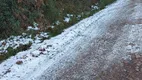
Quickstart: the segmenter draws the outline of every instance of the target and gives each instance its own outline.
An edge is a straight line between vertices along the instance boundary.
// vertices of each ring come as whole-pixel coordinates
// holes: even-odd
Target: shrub
[[[33,22],[35,22],[39,23],[40,30],[46,31],[47,28],[58,20],[61,22],[63,21],[65,16],[68,14],[78,15],[82,13],[82,12],[86,14],[84,15],[83,15],[81,19],[85,18],[98,11],[91,11],[91,7],[90,6],[94,4],[98,1],[100,1],[99,3],[100,9],[102,9],[107,5],[116,0],[1,0],[0,3],[0,8],[1,6],[0,13],[0,25],[1,23],[0,30],[1,34],[0,35],[0,39],[5,38],[11,35],[16,35],[26,31],[28,25],[29,26],[33,26]],[[54,29],[53,33],[54,32],[57,33],[61,33],[63,30],[64,29],[76,23],[78,20],[77,21],[74,17],[70,22],[69,24],[65,23],[62,23],[58,28]],[[89,14],[87,13],[90,12]]]
[[[44,2],[43,8],[42,6],[44,12],[43,13],[45,18],[49,21],[51,22],[49,23],[52,23],[56,21],[58,16],[59,16],[58,12],[59,13],[56,7],[56,0],[48,0],[48,2]]]
[[[10,32],[15,32],[17,30],[19,25],[19,21],[17,20],[16,19],[12,14],[13,14],[13,10],[14,12],[16,8],[16,4],[15,0],[1,0],[0,3],[0,8],[1,6],[0,13],[1,11],[0,16],[0,25],[1,23],[0,28],[0,32],[1,32],[0,36],[3,37],[8,36]]]
[[[117,0],[100,0],[99,6],[101,9],[105,8],[105,6],[109,4],[114,2],[115,1]]]

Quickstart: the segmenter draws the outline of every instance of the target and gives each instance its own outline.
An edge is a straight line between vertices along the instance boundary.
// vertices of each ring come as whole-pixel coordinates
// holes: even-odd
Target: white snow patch
[[[42,38],[48,38],[49,34],[48,36],[48,33],[42,32],[41,33],[36,35],[34,40],[33,38],[32,40],[31,35],[27,35],[26,33],[21,34],[23,35],[17,36],[12,36],[7,39],[1,40],[0,43],[0,55],[6,53],[7,53],[7,49],[10,48],[16,49],[17,48],[22,45],[25,45],[30,43],[34,44],[32,43],[40,43]]]
[[[70,19],[69,17],[65,17],[64,22],[68,22],[67,23],[71,20]]]
[[[60,24],[60,21],[56,21],[55,24],[58,25]]]
[[[96,5],[93,5],[91,6],[93,10],[98,10],[100,8]]]
[[[28,26],[27,30],[29,31],[30,30],[35,30],[35,31],[40,29],[36,26],[37,27]]]
[[[64,22],[70,23],[68,22],[72,19],[70,18],[74,16],[73,14],[67,14],[66,18],[65,16],[64,18]]]

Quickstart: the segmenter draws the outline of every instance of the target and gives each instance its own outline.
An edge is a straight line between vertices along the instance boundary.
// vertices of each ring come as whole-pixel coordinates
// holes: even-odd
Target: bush
[[[48,2],[44,2],[45,6],[44,4],[43,7],[42,7],[44,12],[43,13],[45,17],[49,22],[50,20],[50,23],[52,23],[56,21],[57,19],[58,16],[59,18],[59,14],[57,13],[59,13],[56,7],[56,0],[48,0]]]
[[[114,2],[115,1],[117,0],[100,0],[99,7],[102,9],[104,9],[106,5],[107,5]]]
[[[102,10],[106,5],[107,5],[111,3],[116,0],[1,0],[0,3],[0,8],[1,6],[0,13],[0,25],[1,23],[0,30],[1,34],[0,35],[0,39],[5,38],[11,35],[16,35],[26,31],[28,25],[29,26],[33,26],[33,22],[37,22],[39,24],[40,30],[47,31],[44,29],[48,29],[49,26],[53,25],[54,22],[59,20],[61,22],[63,21],[65,16],[68,14],[78,15],[82,13],[87,13],[91,11],[91,12],[91,13],[83,15],[81,19],[85,18],[98,11],[92,11],[90,6],[94,4],[98,1],[100,1],[99,5]],[[58,28],[54,29],[53,33],[54,32],[57,33],[61,33],[63,30],[64,29],[72,25],[78,21],[74,17],[71,22],[69,24],[65,23],[62,23]]]
[[[1,0],[0,3],[0,8],[1,6],[0,13],[1,11],[0,16],[0,32],[1,32],[0,36],[3,37],[8,36],[10,32],[14,32],[18,29],[19,25],[19,21],[17,20],[16,19],[12,14],[13,14],[13,10],[14,12],[16,8],[16,4],[15,0]]]

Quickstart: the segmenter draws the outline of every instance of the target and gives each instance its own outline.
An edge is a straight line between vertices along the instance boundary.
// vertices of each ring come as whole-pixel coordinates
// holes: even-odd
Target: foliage
[[[17,20],[16,19],[13,15],[13,13],[17,8],[16,9],[16,4],[15,0],[1,0],[0,3],[0,8],[1,6],[0,13],[0,25],[1,23],[0,28],[0,32],[1,32],[0,36],[3,37],[8,36],[10,32],[15,32],[17,29],[18,31],[19,21]]]
[[[16,35],[26,31],[27,27],[29,26],[33,26],[33,22],[35,22],[39,24],[39,26],[40,30],[44,30],[45,32],[54,22],[59,20],[62,23],[59,25],[55,25],[58,27],[55,27],[52,31],[48,31],[52,34],[56,35],[60,33],[66,28],[78,22],[80,20],[76,19],[78,18],[72,17],[70,22],[68,23],[63,22],[64,18],[67,14],[72,14],[76,16],[82,14],[80,13],[84,13],[80,19],[86,18],[87,17],[93,14],[98,11],[91,11],[91,7],[90,6],[95,4],[98,1],[99,1],[99,5],[100,9],[102,9],[107,5],[111,3],[116,0],[2,0],[0,2],[0,8],[1,6],[0,13],[0,30],[1,34],[0,35],[0,39],[5,38],[11,35]]]
[[[105,6],[109,4],[114,2],[115,1],[117,0],[100,0],[99,6],[101,9],[105,8]]]
[[[56,21],[58,16],[59,16],[58,12],[59,13],[57,9],[55,4],[56,2],[56,0],[48,0],[48,4],[47,2],[44,3],[46,4],[42,6],[44,7],[42,7],[44,12],[43,13],[46,19],[50,21],[50,23],[52,23]]]

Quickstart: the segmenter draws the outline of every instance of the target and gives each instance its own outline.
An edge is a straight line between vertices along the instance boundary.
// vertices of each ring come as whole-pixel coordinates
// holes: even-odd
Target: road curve
[[[141,10],[142,4],[142,0],[118,0],[117,2],[109,6],[105,9],[96,14],[91,17],[90,16],[91,20],[94,20],[89,26],[87,30],[81,35],[86,37],[80,37],[79,39],[75,40],[75,44],[71,44],[69,45],[74,45],[73,47],[65,49],[63,52],[62,57],[59,55],[55,57],[60,57],[57,61],[56,58],[52,65],[48,66],[44,72],[40,75],[37,77],[33,79],[38,80],[95,80],[99,73],[104,70],[108,68],[111,64],[119,62],[121,59],[128,58],[129,53],[134,53],[138,52],[138,53],[142,52],[142,13],[141,15],[142,9]],[[132,43],[138,48],[132,48],[132,46],[128,44]],[[86,34],[89,33],[91,34]]]

